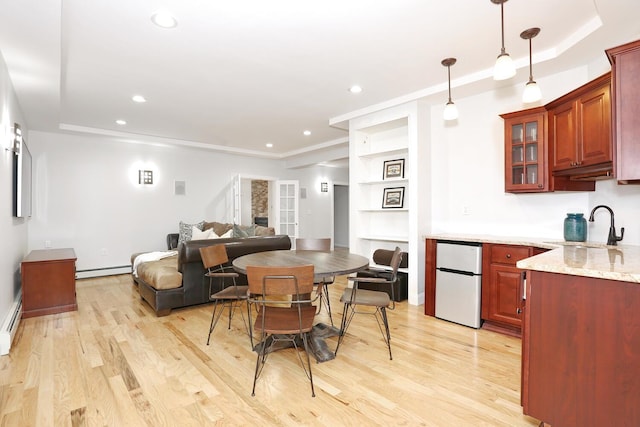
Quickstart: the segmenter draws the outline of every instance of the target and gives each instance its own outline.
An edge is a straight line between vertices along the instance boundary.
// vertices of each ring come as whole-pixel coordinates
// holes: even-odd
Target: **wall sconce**
[[[321,182],[321,192],[325,192],[324,193],[328,192],[328,183],[326,182]]]
[[[529,40],[529,69],[530,73],[528,82],[526,84],[525,89],[523,93],[523,103],[532,103],[538,101],[542,98],[541,90],[537,84],[533,79],[532,70],[532,43],[531,39],[537,36],[540,32],[540,28],[533,27],[535,28],[530,28],[522,32],[520,35],[521,39]]]
[[[22,133],[20,125],[18,123],[14,123],[13,138],[10,147],[6,148],[6,150],[12,152],[16,154],[19,154],[21,150],[22,144]]]
[[[504,14],[503,5],[507,0],[491,0],[492,3],[501,5],[501,39],[502,41],[501,52],[496,61],[494,68],[494,80],[505,80],[512,77],[517,73],[512,59],[508,53],[506,52],[504,40]]]
[[[448,75],[448,102],[447,102],[444,110],[443,115],[444,120],[454,120],[458,118],[458,112],[457,108],[451,99],[451,88],[450,67],[456,63],[456,58],[447,58],[441,61],[443,66],[447,67]]]
[[[139,176],[138,184],[145,185],[152,185],[153,183],[153,171],[151,170],[139,170],[138,178]]]

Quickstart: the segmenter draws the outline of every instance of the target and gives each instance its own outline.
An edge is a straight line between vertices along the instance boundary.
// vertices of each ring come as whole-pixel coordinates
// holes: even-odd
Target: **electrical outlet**
[[[108,250],[106,248],[102,248],[100,251],[100,254],[103,256],[107,256],[108,254]]]
[[[51,248],[52,246],[52,244],[50,240],[45,240],[44,245],[45,248]]]
[[[463,206],[463,215],[469,215],[471,214],[471,210],[469,206]]]

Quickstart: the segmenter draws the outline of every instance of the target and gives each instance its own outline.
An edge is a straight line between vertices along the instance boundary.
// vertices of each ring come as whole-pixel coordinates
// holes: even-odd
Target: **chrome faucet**
[[[589,222],[594,222],[594,214],[596,210],[600,208],[604,208],[609,211],[610,215],[611,222],[608,235],[607,245],[617,245],[617,241],[622,241],[624,234],[624,227],[621,228],[621,235],[618,237],[616,234],[614,222],[614,214],[611,208],[605,205],[599,205],[594,207],[591,213],[589,218]]]

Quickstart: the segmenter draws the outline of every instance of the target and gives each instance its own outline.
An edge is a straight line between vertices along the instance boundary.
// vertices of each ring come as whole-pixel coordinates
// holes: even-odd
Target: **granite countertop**
[[[574,244],[564,246],[517,262],[517,267],[524,269],[581,276],[631,282],[640,283],[640,246],[625,245],[613,246],[601,245],[597,246]]]
[[[425,238],[430,239],[531,246],[550,250],[544,253],[518,261],[516,267],[523,269],[622,281],[640,283],[640,246],[628,245],[608,246],[602,243],[586,242],[568,242],[550,239],[522,237],[506,237],[487,235],[442,234],[425,235]]]
[[[559,247],[562,242],[555,241],[551,238],[517,237],[510,237],[490,235],[470,234],[431,234],[424,236],[426,239],[445,240],[465,242],[473,242],[499,244],[505,244],[527,246],[532,246],[547,249],[554,249]]]

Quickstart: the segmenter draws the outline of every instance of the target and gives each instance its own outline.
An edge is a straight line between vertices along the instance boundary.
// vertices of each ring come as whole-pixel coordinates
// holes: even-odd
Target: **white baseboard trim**
[[[95,269],[81,270],[76,270],[76,279],[82,279],[87,278],[109,276],[113,275],[128,274],[132,272],[131,265],[127,266],[119,266],[99,268]]]
[[[0,331],[0,355],[5,355],[9,353],[10,349],[22,316],[22,310],[21,291],[15,300],[2,324]]]

